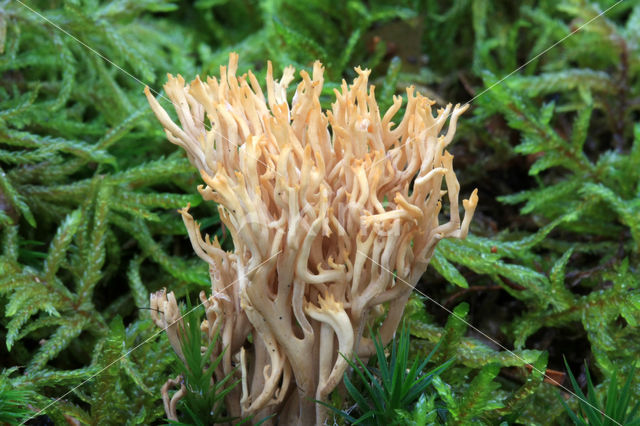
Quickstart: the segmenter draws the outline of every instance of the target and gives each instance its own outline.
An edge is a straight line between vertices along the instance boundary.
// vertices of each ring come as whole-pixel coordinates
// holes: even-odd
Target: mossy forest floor
[[[164,0],[7,0],[0,2],[0,340],[0,423],[16,424],[38,414],[28,424],[162,424],[166,421],[159,388],[180,370],[165,335],[157,335],[148,313],[149,293],[167,286],[183,299],[209,287],[207,266],[194,255],[177,209],[191,203],[204,231],[218,236],[227,249],[233,246],[213,203],[203,203],[196,189],[201,180],[180,150],[168,142],[141,92],[145,84],[160,91],[168,72],[190,78],[216,74],[232,50],[239,53],[241,72],[252,68],[263,82],[267,59],[280,71],[286,65],[308,70],[316,58],[325,64],[324,107],[329,106],[341,79],[352,80],[355,66],[370,67],[378,101],[385,110],[410,84],[439,103],[469,103],[451,148],[463,198],[478,187],[480,202],[467,240],[442,240],[418,289],[404,316],[411,333],[410,357],[423,358],[440,341],[432,366],[455,358],[423,398],[388,414],[385,421],[400,424],[571,424],[561,400],[578,413],[579,405],[567,373],[566,361],[586,395],[588,371],[594,383],[595,405],[604,409],[608,387],[614,377],[620,389],[640,355],[640,0],[522,0],[388,1],[206,0],[172,2]],[[366,416],[344,390],[331,396],[335,408]],[[631,408],[640,397],[640,376],[636,375],[627,391]],[[420,417],[427,406],[437,410],[435,417]]]

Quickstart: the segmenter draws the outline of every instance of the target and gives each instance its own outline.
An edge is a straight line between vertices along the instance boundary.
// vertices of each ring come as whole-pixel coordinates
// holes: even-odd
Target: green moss
[[[322,100],[327,105],[337,81],[354,75],[353,66],[373,67],[381,107],[410,85],[443,102],[473,102],[459,125],[458,139],[452,147],[464,195],[479,187],[480,203],[468,240],[441,241],[419,290],[457,315],[453,316],[427,299],[412,299],[406,314],[412,333],[411,356],[425,356],[440,341],[441,362],[455,356],[455,363],[442,374],[438,390],[403,410],[414,419],[427,418],[427,407],[438,407],[442,422],[550,424],[569,420],[542,373],[548,369],[564,371],[563,354],[575,371],[587,359],[600,401],[616,373],[626,376],[640,353],[640,124],[640,6],[637,1],[526,1],[477,0],[392,2],[352,0],[340,2],[277,0],[171,2],[145,1],[54,0],[24,3],[78,39],[65,34],[16,1],[0,5],[0,299],[3,306],[0,359],[7,369],[1,381],[22,392],[6,400],[10,403],[28,398],[33,409],[42,409],[56,424],[65,424],[65,414],[86,423],[122,422],[147,424],[164,416],[159,388],[173,371],[168,344],[147,318],[148,293],[168,285],[180,296],[208,287],[207,267],[194,256],[176,209],[190,203],[210,220],[203,225],[208,233],[222,235],[217,212],[197,195],[198,178],[184,156],[165,140],[142,95],[143,83],[159,91],[168,71],[190,77],[215,73],[233,49],[240,54],[241,68],[255,68],[260,79],[269,58],[278,70],[289,64],[309,69],[315,59],[324,61],[328,82]],[[637,377],[628,388],[633,403],[639,398]]]

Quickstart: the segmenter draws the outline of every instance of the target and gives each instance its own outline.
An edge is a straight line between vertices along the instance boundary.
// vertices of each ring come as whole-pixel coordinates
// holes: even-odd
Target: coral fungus
[[[369,70],[355,69],[358,75],[350,86],[344,80],[331,109],[323,112],[319,99],[323,85],[323,66],[316,61],[311,76],[304,70],[290,105],[287,99],[287,87],[295,77],[293,67],[286,67],[280,80],[275,80],[269,62],[266,97],[253,73],[236,77],[238,56],[232,53],[228,67],[222,66],[220,78],[196,79],[186,86],[183,78],[170,76],[165,89],[175,108],[181,126],[173,122],[147,88],[147,98],[171,142],[184,148],[192,164],[199,170],[205,185],[198,188],[203,198],[218,203],[220,218],[232,235],[235,250],[226,253],[215,239],[203,238],[188,208],[180,210],[195,252],[209,264],[213,295],[200,294],[207,313],[201,329],[212,339],[217,329],[221,337],[214,355],[227,348],[216,376],[218,380],[234,371],[241,376],[242,385],[227,396],[228,409],[233,416],[255,415],[256,420],[275,413],[280,424],[308,424],[322,422],[327,413],[314,400],[324,401],[341,380],[348,365],[343,357],[372,355],[373,343],[362,335],[371,320],[381,321],[380,334],[388,342],[397,328],[410,293],[426,269],[438,240],[448,237],[465,238],[478,199],[475,191],[464,203],[465,216],[461,222],[458,203],[459,185],[452,167],[453,156],[445,150],[454,137],[457,119],[467,107],[449,105],[432,115],[433,102],[408,88],[404,117],[397,125],[391,121],[402,105],[402,97],[394,97],[392,107],[381,117],[372,86],[368,85]],[[176,315],[176,298],[161,292],[151,296],[152,306]],[[441,196],[449,200],[449,221],[440,224]],[[157,325],[165,327],[172,322],[154,312]],[[169,327],[170,339],[176,351],[176,329]],[[442,131],[449,116],[448,130]]]

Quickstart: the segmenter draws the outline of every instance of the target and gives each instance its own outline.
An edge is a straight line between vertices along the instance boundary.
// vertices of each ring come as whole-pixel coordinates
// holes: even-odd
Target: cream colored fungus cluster
[[[326,401],[328,395],[340,382],[354,353],[366,358],[374,352],[372,341],[362,336],[368,322],[383,318],[380,332],[384,342],[389,341],[397,328],[410,293],[426,269],[438,241],[444,237],[465,238],[478,198],[475,191],[464,203],[465,216],[461,222],[458,203],[459,187],[452,165],[453,156],[444,149],[452,142],[459,115],[467,108],[458,105],[432,111],[433,102],[408,88],[405,114],[398,124],[391,121],[402,105],[402,97],[394,97],[392,107],[381,117],[372,86],[368,85],[369,70],[355,69],[358,75],[350,86],[344,80],[331,109],[323,112],[319,99],[323,85],[323,66],[316,61],[311,76],[304,70],[290,104],[287,99],[287,88],[294,78],[294,68],[286,67],[280,80],[275,80],[269,62],[266,79],[266,96],[253,73],[237,76],[238,55],[231,54],[228,67],[220,67],[220,78],[196,79],[186,86],[183,78],[170,76],[164,87],[181,123],[177,126],[146,88],[148,100],[170,142],[182,146],[206,185],[197,187],[203,198],[217,203],[221,220],[232,235],[234,251],[224,251],[216,239],[203,237],[188,208],[180,210],[196,254],[209,264],[213,294],[200,296],[207,312],[201,328],[211,341],[218,329],[221,335],[213,357],[226,350],[215,380],[238,373],[242,384],[227,396],[227,407],[233,417],[254,415],[256,420],[275,413],[278,424],[321,424],[327,412],[313,400]],[[175,297],[162,291],[151,295],[152,316],[159,327],[166,327],[173,348],[181,355],[179,340],[180,318]],[[184,385],[170,400],[167,388],[181,384],[175,379],[164,387],[165,408],[170,418],[176,418],[176,402],[185,393]],[[440,224],[441,198],[446,195],[449,201],[449,221]]]

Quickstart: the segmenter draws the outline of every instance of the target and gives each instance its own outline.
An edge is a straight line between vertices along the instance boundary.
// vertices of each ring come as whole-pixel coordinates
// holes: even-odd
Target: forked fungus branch
[[[402,105],[402,97],[394,97],[392,107],[381,117],[372,86],[368,85],[369,70],[356,69],[358,76],[350,86],[344,80],[331,109],[323,112],[319,99],[323,85],[323,66],[316,61],[311,76],[304,70],[290,104],[287,99],[287,88],[294,78],[294,68],[286,67],[280,80],[275,80],[269,62],[265,95],[253,73],[236,77],[238,55],[231,54],[228,67],[222,66],[220,78],[196,79],[186,86],[183,78],[170,76],[165,88],[181,123],[177,126],[146,88],[147,99],[171,142],[184,148],[206,185],[197,187],[204,199],[217,202],[221,220],[233,236],[234,252],[224,251],[216,239],[203,237],[187,206],[180,211],[196,254],[209,264],[213,294],[200,296],[207,312],[201,328],[211,340],[219,327],[221,337],[213,357],[226,347],[223,363],[215,374],[217,381],[235,370],[242,382],[226,399],[231,416],[255,415],[256,421],[275,412],[278,424],[322,424],[327,412],[313,400],[326,401],[328,394],[339,384],[348,365],[341,355],[368,357],[374,352],[371,340],[362,336],[368,322],[382,318],[381,337],[387,343],[397,328],[410,293],[426,269],[438,240],[448,237],[465,238],[478,198],[475,190],[463,204],[466,213],[461,221],[458,204],[459,186],[447,148],[453,139],[458,117],[467,108],[458,105],[432,111],[433,102],[408,88],[404,117],[398,124],[391,121]],[[151,295],[151,305],[165,315],[151,311],[157,325],[164,328],[180,317],[174,294],[161,292]],[[166,329],[173,347],[180,356],[179,323]],[[176,397],[169,401],[168,386],[178,384],[171,381],[163,390],[168,415],[175,418]],[[447,196],[450,220],[440,224],[441,198]]]

